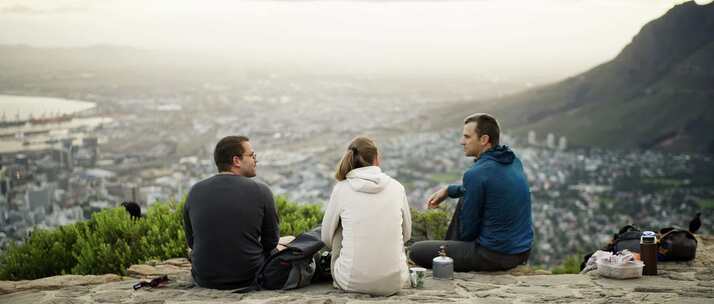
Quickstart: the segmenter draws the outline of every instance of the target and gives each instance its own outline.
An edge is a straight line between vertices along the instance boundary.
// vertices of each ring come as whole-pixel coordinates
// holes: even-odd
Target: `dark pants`
[[[454,270],[458,272],[477,271],[490,271],[507,270],[526,263],[529,255],[529,251],[518,254],[505,254],[492,251],[481,246],[476,242],[470,242],[458,241],[458,230],[459,225],[458,218],[459,213],[463,204],[463,199],[460,199],[447,231],[446,240],[443,241],[433,240],[417,242],[410,247],[409,254],[411,260],[421,267],[431,268],[433,259],[438,255],[441,246],[445,246],[447,255],[454,260]]]

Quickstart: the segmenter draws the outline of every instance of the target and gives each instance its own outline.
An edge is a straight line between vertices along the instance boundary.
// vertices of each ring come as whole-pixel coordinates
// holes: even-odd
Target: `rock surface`
[[[193,286],[190,276],[190,263],[184,259],[175,259],[144,265],[133,265],[129,270],[131,277],[121,277],[114,275],[92,276],[59,276],[30,281],[0,281],[0,303],[30,303],[34,304],[55,303],[256,303],[274,304],[287,303],[293,304],[392,303],[651,303],[714,303],[714,236],[701,236],[696,260],[689,262],[659,263],[659,275],[630,280],[617,280],[602,278],[595,271],[585,275],[551,275],[525,267],[520,267],[508,272],[492,273],[457,273],[454,280],[448,281],[433,280],[428,273],[424,289],[405,289],[392,297],[373,297],[363,294],[342,292],[325,283],[290,291],[263,291],[244,294],[238,294],[227,291],[212,290]],[[167,273],[171,281],[158,288],[145,287],[135,291],[132,286],[142,278],[152,277]]]

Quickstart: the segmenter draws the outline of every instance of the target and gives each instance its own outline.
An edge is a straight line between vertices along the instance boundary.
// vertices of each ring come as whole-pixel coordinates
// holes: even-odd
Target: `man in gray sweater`
[[[214,152],[214,159],[219,173],[196,184],[190,190],[184,209],[184,228],[188,245],[192,250],[192,276],[196,284],[202,287],[217,289],[236,289],[250,285],[254,280],[256,272],[263,263],[265,258],[277,247],[279,238],[279,227],[275,204],[271,190],[265,185],[250,179],[256,175],[256,155],[247,137],[241,136],[229,136],[219,140]]]

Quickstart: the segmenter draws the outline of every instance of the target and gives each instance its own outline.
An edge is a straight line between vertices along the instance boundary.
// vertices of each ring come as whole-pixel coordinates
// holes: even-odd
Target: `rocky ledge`
[[[467,303],[481,302],[488,303],[714,303],[714,236],[700,236],[696,261],[659,263],[659,275],[630,280],[614,280],[601,277],[594,272],[584,275],[552,275],[525,267],[520,267],[508,272],[492,273],[457,273],[454,280],[448,281],[434,280],[428,273],[424,289],[405,289],[392,297],[372,297],[368,295],[343,292],[335,289],[329,284],[319,284],[292,291],[264,291],[242,294],[194,287],[190,278],[190,264],[184,258],[129,267],[129,277],[121,277],[114,275],[90,276],[65,275],[29,281],[0,281],[0,303],[175,303],[312,303]],[[146,287],[135,291],[132,286],[142,278],[153,277],[167,273],[171,281],[157,288]]]

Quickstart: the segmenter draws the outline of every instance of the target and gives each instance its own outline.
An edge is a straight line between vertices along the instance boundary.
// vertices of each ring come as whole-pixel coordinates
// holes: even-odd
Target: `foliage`
[[[552,271],[553,274],[576,274],[580,272],[580,265],[583,260],[584,256],[579,253],[578,254],[572,255],[566,257],[563,263],[553,268]]]
[[[702,209],[714,209],[714,199],[710,198],[711,199],[702,199],[697,202],[698,206]]]
[[[22,245],[12,244],[0,258],[0,280],[8,280],[31,279],[55,275],[70,273],[72,268],[76,263],[76,259],[72,253],[72,248],[76,242],[77,237],[76,228],[81,225],[71,225],[52,230],[36,230],[28,241]]]
[[[106,209],[93,214],[90,220],[69,225],[50,230],[36,229],[23,245],[12,244],[0,258],[0,280],[32,279],[61,274],[98,274],[109,273],[126,274],[127,266],[153,259],[166,259],[185,255],[186,245],[182,224],[182,204],[171,203],[158,203],[149,208],[146,216],[139,219],[132,219],[123,208]]]
[[[449,222],[451,213],[447,211],[446,207],[438,207],[440,208],[421,211],[414,209],[411,210],[412,220],[412,240],[416,241],[423,240],[443,240],[445,237]]]
[[[289,235],[296,236],[315,227],[320,225],[323,217],[323,213],[319,205],[315,204],[307,204],[299,205],[295,203],[288,202],[286,198],[282,196],[278,196],[276,199],[276,205],[280,219],[280,235],[285,236]]]
[[[106,209],[93,214],[90,220],[48,230],[38,229],[22,244],[11,244],[7,250],[0,255],[0,280],[33,279],[62,274],[94,274],[113,273],[125,275],[128,267],[133,264],[141,263],[151,260],[161,260],[186,256],[187,248],[183,226],[183,202],[154,203],[148,210],[145,216],[139,219],[132,219],[123,208]],[[276,203],[278,212],[281,218],[280,229],[282,235],[296,235],[315,227],[321,223],[323,214],[319,205],[301,205],[288,201],[283,197],[276,197]]]

